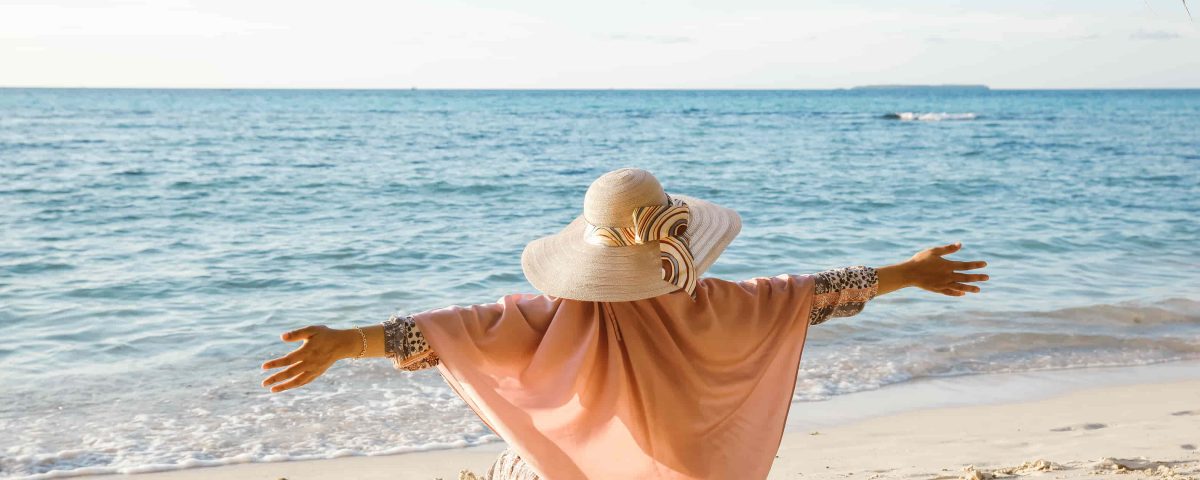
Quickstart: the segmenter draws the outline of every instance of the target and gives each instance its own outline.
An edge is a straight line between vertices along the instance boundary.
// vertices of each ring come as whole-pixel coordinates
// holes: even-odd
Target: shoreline
[[[1200,380],[1200,360],[1181,360],[1168,362],[1128,366],[1102,366],[1003,373],[975,374],[957,376],[929,377],[884,386],[880,388],[836,396],[824,401],[793,403],[785,431],[793,432],[844,425],[882,416],[894,415],[929,409],[991,405],[1035,401],[1092,389],[1193,380]]]
[[[942,478],[1003,478],[1007,475],[1041,474],[1051,478],[1091,478],[1098,473],[1132,473],[1145,466],[1159,478],[1200,480],[1200,361],[1182,361],[1131,367],[1103,367],[926,379],[838,397],[827,401],[794,403],[770,478]],[[89,478],[145,480],[248,479],[455,479],[464,468],[479,474],[485,471],[506,444],[499,442],[466,448],[423,451],[391,455],[241,464],[132,474],[103,475]]]

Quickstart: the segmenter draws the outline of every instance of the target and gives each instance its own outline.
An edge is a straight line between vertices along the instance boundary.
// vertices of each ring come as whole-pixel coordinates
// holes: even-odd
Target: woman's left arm
[[[809,321],[813,325],[822,323],[832,317],[848,317],[859,313],[868,301],[875,297],[908,287],[916,287],[950,296],[961,296],[967,293],[979,293],[980,287],[968,283],[988,281],[989,276],[985,274],[968,274],[959,272],[986,267],[986,261],[957,261],[941,258],[962,249],[961,242],[922,250],[906,261],[883,267],[856,266],[823,271],[815,274],[816,280],[813,304]]]
[[[877,296],[880,282],[877,269],[860,265],[849,267],[827,270],[814,274],[815,281],[813,302],[809,319],[810,326],[820,324],[833,317],[848,317],[859,313],[864,307],[866,302]]]

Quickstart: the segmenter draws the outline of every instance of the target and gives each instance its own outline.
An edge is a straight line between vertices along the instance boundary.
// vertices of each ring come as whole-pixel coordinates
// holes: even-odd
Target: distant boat
[[[961,90],[984,91],[990,91],[989,87],[985,85],[971,85],[967,84],[955,85],[876,85],[854,86],[852,90],[941,90]]]

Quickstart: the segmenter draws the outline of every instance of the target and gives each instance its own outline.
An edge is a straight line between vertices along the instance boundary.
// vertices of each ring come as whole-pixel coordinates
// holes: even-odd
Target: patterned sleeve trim
[[[853,266],[837,269],[827,270],[815,274],[816,280],[813,305],[809,321],[811,325],[821,324],[832,317],[850,317],[862,311],[866,303],[878,294],[878,276],[875,269],[867,266]]]
[[[440,358],[431,349],[416,324],[412,315],[402,316],[393,314],[388,320],[382,323],[384,330],[384,344],[385,356],[392,360],[394,367],[400,370],[414,371],[437,366],[440,362]]]

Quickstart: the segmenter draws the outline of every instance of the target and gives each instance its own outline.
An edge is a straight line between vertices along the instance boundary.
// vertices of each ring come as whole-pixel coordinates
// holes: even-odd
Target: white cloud
[[[1149,31],[1143,30],[1138,30],[1130,35],[1130,38],[1136,40],[1168,40],[1180,38],[1181,35],[1171,32],[1160,30]]]
[[[926,0],[884,5],[866,0],[832,3],[750,0],[735,2],[664,0],[647,3],[625,0],[596,3],[508,0],[502,6],[481,0],[314,2],[310,1],[156,0],[135,1],[53,0],[14,4],[0,0],[0,85],[348,87],[555,88],[826,88],[868,83],[980,83],[1010,87],[1200,86],[1200,56],[1178,55],[1178,51],[1200,51],[1200,35],[1175,33],[1190,24],[1176,3],[1154,0],[1153,10],[1138,1],[1038,2],[1032,0],[978,1],[966,6],[940,0]],[[1174,34],[1171,52],[1143,39],[1165,39]]]
[[[39,38],[72,37],[81,39],[116,36],[168,37],[191,36],[206,37],[280,28],[270,23],[249,21],[195,10],[187,6],[165,2],[151,2],[143,3],[121,2],[68,5],[47,3],[0,5],[0,38]]]

